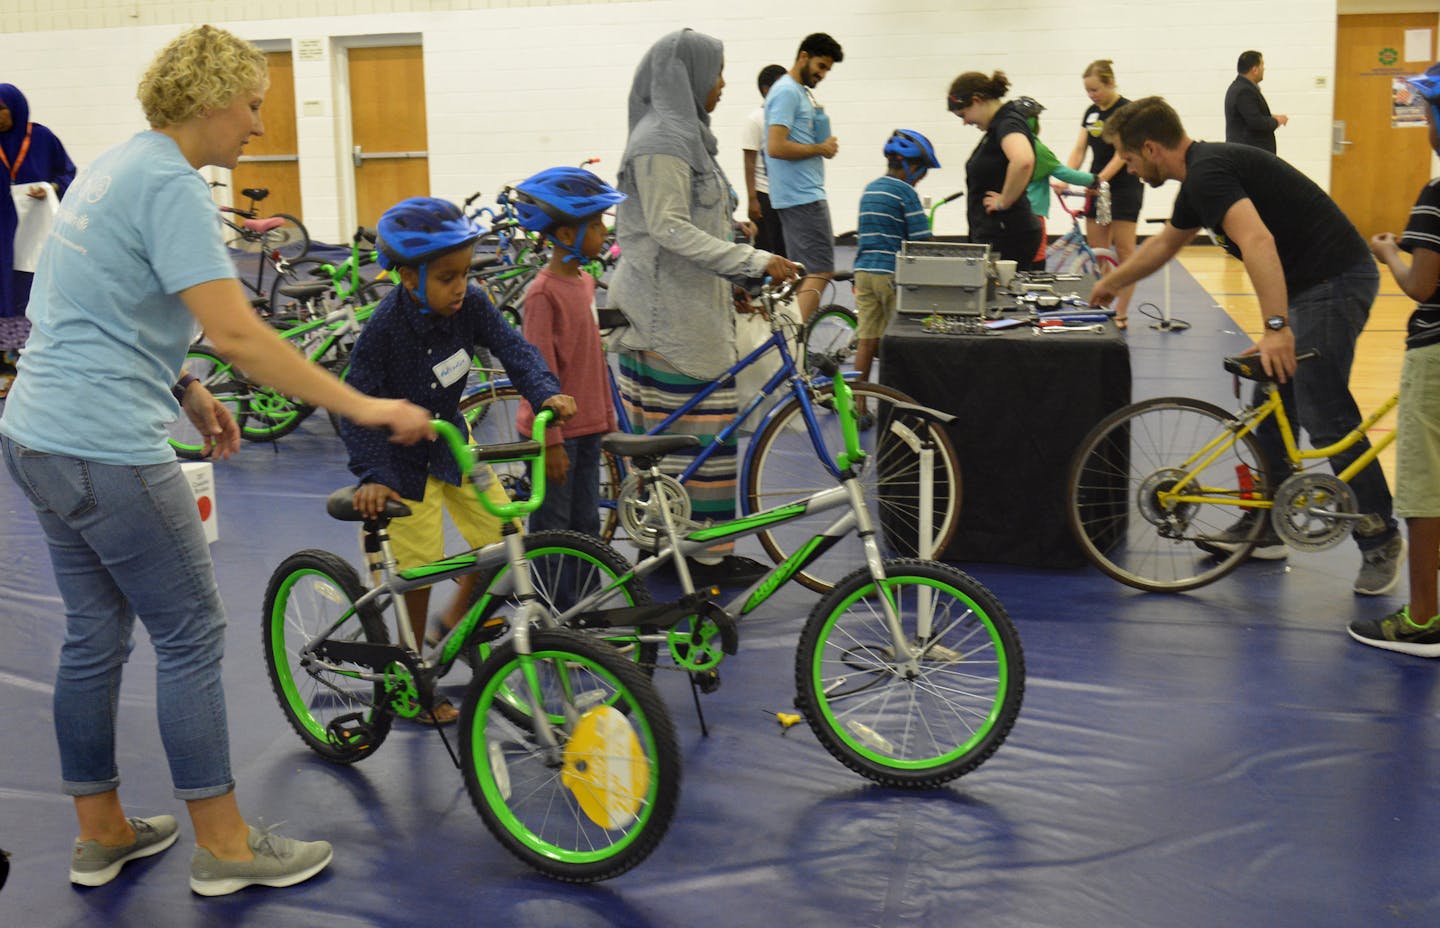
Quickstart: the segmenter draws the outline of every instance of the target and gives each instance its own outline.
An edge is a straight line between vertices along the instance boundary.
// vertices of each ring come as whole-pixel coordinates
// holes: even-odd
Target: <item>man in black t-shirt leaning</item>
[[[1099,280],[1091,295],[1092,304],[1107,305],[1122,288],[1154,273],[1207,226],[1229,253],[1243,260],[1259,301],[1265,331],[1256,348],[1263,366],[1280,384],[1287,414],[1318,449],[1338,441],[1362,421],[1348,385],[1355,345],[1379,288],[1379,275],[1364,239],[1329,197],[1303,174],[1269,153],[1249,146],[1191,141],[1174,110],[1158,96],[1132,102],[1112,115],[1105,130],[1130,172],[1154,188],[1171,179],[1182,182],[1170,221],[1126,262]],[[1406,548],[1392,514],[1392,497],[1379,463],[1373,461],[1350,481],[1363,516],[1354,535],[1363,556],[1353,591],[1366,595],[1384,595],[1396,587]],[[1196,543],[1207,550],[1233,551],[1248,535],[1249,519],[1266,515],[1257,509],[1222,535]],[[1286,456],[1272,418],[1255,433],[1267,457],[1279,471]],[[1286,549],[1267,520],[1253,557],[1285,558]],[[1337,474],[1370,446],[1364,438],[1330,461]],[[1320,355],[1297,368],[1296,355],[1312,350]],[[1271,488],[1290,475],[1282,472],[1269,474]]]

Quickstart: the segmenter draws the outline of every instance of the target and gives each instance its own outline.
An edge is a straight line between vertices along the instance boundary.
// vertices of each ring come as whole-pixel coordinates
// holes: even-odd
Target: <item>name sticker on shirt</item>
[[[457,350],[453,355],[434,365],[432,369],[441,387],[447,387],[463,379],[469,371],[471,359],[468,353],[463,350]]]

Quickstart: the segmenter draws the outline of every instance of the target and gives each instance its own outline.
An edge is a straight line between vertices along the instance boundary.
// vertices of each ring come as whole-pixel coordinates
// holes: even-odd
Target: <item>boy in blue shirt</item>
[[[859,322],[857,331],[858,343],[855,366],[861,380],[867,380],[880,340],[895,312],[896,298],[894,279],[897,254],[903,241],[929,239],[932,233],[923,206],[914,188],[930,169],[940,167],[933,146],[925,136],[913,130],[896,129],[883,148],[890,170],[866,187],[860,199],[854,285]]]
[[[402,285],[383,298],[352,349],[347,383],[370,396],[404,398],[463,430],[465,425],[458,409],[476,344],[484,347],[502,363],[512,382],[533,406],[554,409],[559,422],[573,417],[576,408],[535,348],[526,342],[467,277],[474,246],[482,231],[453,204],[434,198],[410,198],[388,209],[376,226],[380,265],[398,270]],[[396,446],[384,434],[342,420],[341,432],[350,456],[349,467],[361,480],[354,497],[355,508],[369,519],[381,514],[388,500],[404,501],[413,513],[390,526],[393,550],[402,570],[439,559],[443,554],[442,512],[447,512],[469,544],[478,547],[501,539],[499,522],[483,508],[443,442]],[[430,589],[423,588],[404,595],[415,641],[423,642]],[[477,574],[464,577],[443,624],[453,627],[470,597]],[[474,470],[474,478],[492,498],[505,503],[505,492],[486,467]],[[428,724],[447,724],[459,717],[454,705],[444,701],[420,720]]]

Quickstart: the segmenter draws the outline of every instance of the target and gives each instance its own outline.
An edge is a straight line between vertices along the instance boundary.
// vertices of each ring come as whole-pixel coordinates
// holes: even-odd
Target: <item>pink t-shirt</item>
[[[558,275],[545,268],[539,272],[528,288],[523,309],[523,334],[541,353],[550,369],[560,381],[562,392],[575,398],[577,405],[577,415],[562,426],[547,431],[547,443],[558,444],[563,438],[575,438],[617,430],[617,424],[594,307],[595,279],[586,272],[572,278]],[[517,422],[522,435],[530,434],[534,416],[528,404],[522,400]]]

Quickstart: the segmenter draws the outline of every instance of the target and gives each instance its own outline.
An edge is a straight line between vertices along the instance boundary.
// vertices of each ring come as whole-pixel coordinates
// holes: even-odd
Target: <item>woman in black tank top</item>
[[[1120,94],[1116,85],[1112,62],[1105,58],[1091,63],[1081,76],[1092,105],[1085,111],[1076,145],[1067,160],[1068,167],[1080,169],[1088,149],[1091,156],[1090,170],[1101,181],[1109,183],[1111,195],[1111,222],[1105,226],[1095,221],[1093,207],[1087,212],[1086,233],[1091,248],[1111,248],[1122,265],[1136,249],[1136,227],[1143,195],[1143,186],[1138,178],[1128,173],[1112,145],[1101,137],[1105,122],[1111,114],[1129,101]],[[1116,325],[1123,330],[1127,325],[1128,307],[1134,286],[1122,290],[1115,301]]]

